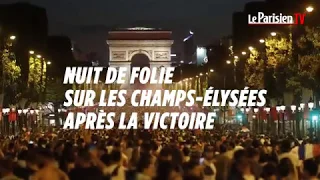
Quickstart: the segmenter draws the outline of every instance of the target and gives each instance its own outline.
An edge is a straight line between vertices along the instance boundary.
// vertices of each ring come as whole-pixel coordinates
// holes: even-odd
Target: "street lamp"
[[[286,107],[287,106],[282,105],[281,107],[280,105],[280,108],[282,112],[282,122],[283,126],[282,124],[283,131],[283,135],[285,135],[285,123],[284,118],[285,120],[284,115]]]
[[[258,117],[256,121],[255,122],[254,128],[256,133],[259,133],[259,127],[258,129],[259,125],[259,114]],[[254,116],[257,116],[257,114],[259,110],[259,108],[255,107],[254,109],[253,107],[254,114],[255,112]]]
[[[249,120],[248,116],[249,118],[250,107],[246,107],[248,108],[245,108],[246,116],[246,125],[248,125],[249,121]],[[252,131],[252,128],[251,129]]]
[[[293,118],[293,120],[292,118],[290,122],[292,122],[292,126],[289,127],[292,127],[293,132],[294,136],[296,131],[295,129],[295,125],[296,121],[295,122],[296,118]],[[297,107],[296,105],[291,105],[292,114],[293,112],[295,114]]]
[[[183,62],[185,61],[180,61],[181,64],[185,63]]]
[[[270,107],[265,107],[265,112],[266,110],[267,114],[269,114],[271,109]]]
[[[226,62],[227,64],[231,64],[231,61],[230,60],[226,60]]]
[[[234,56],[234,59],[239,59],[239,57],[238,56]]]
[[[29,54],[33,55],[35,53],[32,49],[31,51],[30,49]]]
[[[264,43],[266,41],[264,39],[260,39],[259,41],[260,43]]]
[[[310,99],[308,103],[308,107],[310,110],[310,112],[312,112],[314,106],[314,102],[310,96]],[[311,118],[310,117],[310,122],[309,120],[310,126],[310,137],[313,138],[313,122]],[[313,113],[309,113],[311,114]]]
[[[247,54],[244,50],[242,53],[242,55],[246,55]]]
[[[15,40],[16,38],[17,37],[13,35],[9,37],[10,39],[11,40]]]
[[[51,65],[51,61],[48,61],[47,64],[50,65]]]
[[[3,121],[2,127],[3,125],[2,133],[5,134],[10,132],[9,127],[8,120],[8,116],[7,116],[10,111],[10,108],[3,108],[2,111],[3,115],[2,113],[3,118],[2,123]]]
[[[271,109],[270,106],[266,106],[268,107],[265,107],[265,109],[267,116],[267,131],[268,133],[271,129],[270,124],[270,113]],[[273,130],[272,128],[272,132],[273,134]]]
[[[303,112],[305,108],[305,103],[300,103],[299,107],[300,109],[300,114],[301,118],[300,116],[301,119],[299,120],[302,120],[302,124],[301,122],[302,128],[302,134],[304,137],[305,133],[305,122],[303,114]]]
[[[271,32],[270,35],[274,37],[275,36],[278,34],[275,32]]]
[[[35,56],[38,58],[39,58],[43,57],[40,55]]]
[[[252,46],[249,46],[248,48],[251,52],[254,48]]]
[[[308,103],[308,107],[311,111],[312,110],[314,106],[314,103],[311,97]]]
[[[297,107],[296,105],[291,105],[291,108],[292,112],[295,112]]]
[[[306,11],[310,13],[314,11],[314,8],[312,6],[308,6],[306,9]]]
[[[214,70],[212,69],[210,69],[210,72],[214,72]]]
[[[278,130],[277,134],[279,137],[280,133],[280,116],[281,106],[279,105],[276,106],[277,116],[278,116],[277,119],[278,119],[277,122],[277,132]]]
[[[203,73],[201,73],[198,75],[203,76]]]

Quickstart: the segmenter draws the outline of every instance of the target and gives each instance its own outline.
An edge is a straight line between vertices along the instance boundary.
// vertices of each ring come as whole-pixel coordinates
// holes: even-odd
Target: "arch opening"
[[[140,53],[139,53],[132,56],[131,61],[131,71],[132,73],[132,68],[134,67],[138,67],[142,68],[145,67],[149,67],[150,69],[150,60],[148,56],[144,54]],[[135,88],[141,89],[142,88],[143,90],[146,86],[140,83],[138,78],[136,78],[134,84],[135,84]]]
[[[134,54],[136,55],[132,56],[131,61],[131,68],[134,67],[139,67],[141,68],[146,67],[150,67],[150,60],[147,55],[140,53],[138,54]]]

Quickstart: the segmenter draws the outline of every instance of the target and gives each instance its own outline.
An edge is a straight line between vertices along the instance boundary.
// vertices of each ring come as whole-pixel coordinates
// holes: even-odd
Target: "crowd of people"
[[[0,144],[0,180],[81,180],[193,180],[253,180],[257,179],[272,180],[296,180],[301,179],[310,180],[317,179],[320,161],[317,157],[302,160],[291,150],[296,146],[302,145],[292,137],[287,137],[280,140],[264,136],[256,137],[247,133],[230,133],[214,131],[201,131],[159,130],[155,131],[143,130],[111,130],[107,131],[66,130],[53,133],[25,133],[19,136],[1,137]],[[312,143],[307,140],[301,143]]]

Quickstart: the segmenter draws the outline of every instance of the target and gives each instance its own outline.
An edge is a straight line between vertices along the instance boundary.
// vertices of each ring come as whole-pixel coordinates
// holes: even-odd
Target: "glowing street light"
[[[201,73],[198,75],[203,76],[203,73]]]
[[[249,46],[248,48],[251,52],[254,48],[252,46]]]
[[[38,58],[39,58],[43,57],[40,55],[35,56]]]
[[[17,37],[13,35],[9,37],[10,39],[11,40],[15,40],[16,38]]]
[[[180,61],[180,63],[184,63],[184,61]]]
[[[31,54],[31,55],[35,53],[32,49],[31,51],[30,49],[29,54]]]
[[[231,64],[231,61],[229,60],[226,61],[227,64]]]
[[[272,36],[276,36],[278,34],[275,32],[271,32],[270,35]]]
[[[47,64],[50,65],[51,65],[51,61],[48,61]]]
[[[242,55],[246,55],[247,54],[244,50],[242,53]]]
[[[240,58],[238,56],[234,56],[235,60],[236,59]]]
[[[306,9],[306,11],[310,13],[314,11],[314,8],[312,6],[308,6]]]
[[[259,41],[260,43],[264,43],[266,41],[264,39],[260,39]]]
[[[210,72],[214,72],[214,70],[212,69],[210,69]]]

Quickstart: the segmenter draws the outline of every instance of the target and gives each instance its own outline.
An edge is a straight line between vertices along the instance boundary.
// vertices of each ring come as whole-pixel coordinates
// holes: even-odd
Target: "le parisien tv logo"
[[[257,15],[253,15],[249,14],[248,17],[248,24],[251,25],[300,25],[298,24],[303,25],[305,21],[306,14],[304,13],[295,13],[292,15],[285,15],[281,13],[275,14],[277,13],[273,13],[270,15],[266,15],[262,12],[258,12]]]

